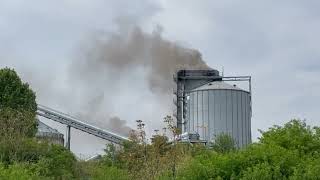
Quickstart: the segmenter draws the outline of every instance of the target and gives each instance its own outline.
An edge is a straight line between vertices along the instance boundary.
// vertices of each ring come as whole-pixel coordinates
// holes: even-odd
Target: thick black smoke
[[[143,32],[139,27],[135,27],[128,30],[120,30],[116,33],[101,33],[94,38],[86,42],[86,46],[82,48],[81,56],[74,60],[71,66],[70,73],[71,83],[76,84],[75,87],[81,87],[81,97],[86,105],[85,110],[81,112],[82,116],[87,116],[105,119],[110,119],[104,124],[109,124],[109,129],[125,134],[129,131],[124,121],[113,117],[106,118],[106,116],[116,103],[120,103],[115,97],[121,96],[121,92],[131,91],[138,88],[142,84],[136,84],[133,77],[143,80],[144,84],[151,92],[157,96],[160,102],[165,98],[170,98],[174,85],[172,78],[173,74],[179,69],[207,69],[209,68],[203,60],[200,53],[196,50],[186,48],[178,44],[162,38],[160,27],[151,33]],[[162,108],[167,110],[170,115],[171,104],[165,104]]]

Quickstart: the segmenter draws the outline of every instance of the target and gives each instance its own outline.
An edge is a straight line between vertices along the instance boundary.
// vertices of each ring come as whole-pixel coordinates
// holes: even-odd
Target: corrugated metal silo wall
[[[251,113],[250,96],[249,92],[238,90],[210,89],[208,90],[202,90],[196,91],[189,93],[188,107],[188,111],[186,121],[186,125],[184,131],[191,132],[198,132],[201,138],[210,141],[214,139],[215,135],[222,133],[227,133],[231,135],[234,139],[238,147],[242,147],[250,143],[251,143]]]

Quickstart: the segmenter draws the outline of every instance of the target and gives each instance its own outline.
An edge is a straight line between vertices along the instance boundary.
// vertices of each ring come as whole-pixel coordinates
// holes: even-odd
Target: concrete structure
[[[176,97],[177,112],[176,116],[177,120],[177,126],[181,131],[183,133],[199,133],[200,137],[200,140],[213,141],[216,136],[222,133],[230,134],[234,139],[238,147],[242,147],[251,142],[251,103],[251,76],[242,76],[226,77],[220,76],[218,71],[214,70],[181,70],[175,75],[174,79],[177,84]],[[226,83],[226,81],[248,81],[249,86],[247,91]]]
[[[47,141],[54,144],[58,144],[63,146],[64,144],[64,135],[60,133],[55,129],[54,129],[42,122],[38,120],[38,130],[36,134],[36,138],[41,141]]]

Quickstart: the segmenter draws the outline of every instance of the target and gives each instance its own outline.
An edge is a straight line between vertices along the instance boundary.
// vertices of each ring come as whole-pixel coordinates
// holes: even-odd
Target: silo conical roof
[[[246,91],[240,88],[235,85],[231,85],[226,83],[222,81],[215,81],[208,83],[197,88],[191,91],[207,90],[233,90]]]

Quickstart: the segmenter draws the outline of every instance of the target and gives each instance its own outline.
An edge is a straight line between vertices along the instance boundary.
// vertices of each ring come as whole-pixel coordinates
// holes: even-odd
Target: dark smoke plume
[[[154,32],[150,33],[143,32],[139,27],[135,27],[128,30],[119,30],[118,33],[101,33],[89,41],[79,57],[71,64],[71,83],[75,83],[77,87],[81,86],[81,98],[85,100],[85,110],[81,113],[84,117],[86,114],[98,118],[105,118],[106,114],[111,113],[114,105],[119,103],[115,97],[121,96],[121,92],[131,91],[132,89],[139,88],[140,84],[136,84],[133,77],[137,77],[144,82],[149,91],[156,95],[161,103],[163,98],[170,99],[174,85],[172,78],[173,74],[179,69],[207,69],[209,68],[203,60],[200,53],[196,50],[186,48],[161,37],[161,28],[157,28]],[[110,129],[123,133],[127,133],[128,129],[124,121],[114,117],[109,118],[108,123]],[[168,111],[168,114],[172,114],[169,111],[171,104],[167,104],[162,107]]]

